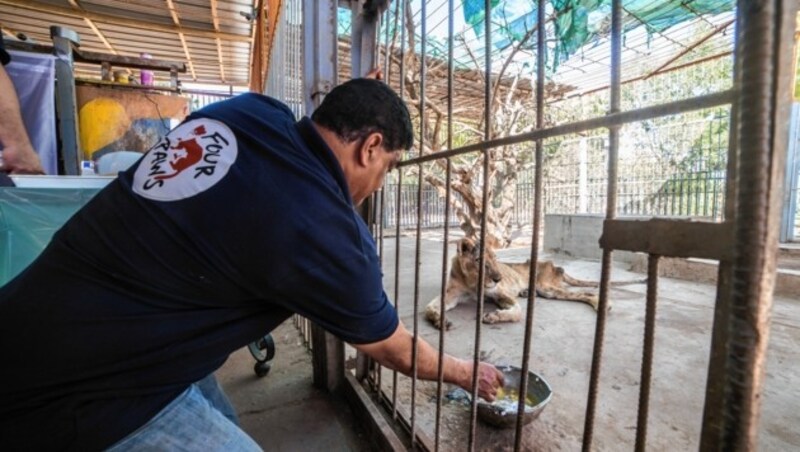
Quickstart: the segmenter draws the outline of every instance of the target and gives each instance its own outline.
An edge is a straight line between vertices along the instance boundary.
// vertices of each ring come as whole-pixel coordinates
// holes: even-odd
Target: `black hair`
[[[385,148],[390,151],[410,149],[414,140],[410,114],[405,104],[395,92],[384,83],[375,79],[359,78],[341,84],[328,93],[321,104],[312,115],[312,121],[334,132],[346,143],[362,139],[375,132],[383,134]]]

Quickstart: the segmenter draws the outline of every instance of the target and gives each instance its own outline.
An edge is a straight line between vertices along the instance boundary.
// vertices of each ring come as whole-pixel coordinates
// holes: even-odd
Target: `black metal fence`
[[[721,220],[724,208],[725,172],[716,170],[675,174],[663,180],[629,177],[618,179],[619,193],[619,215],[677,217],[690,217],[717,220]],[[578,207],[582,201],[577,184],[545,184],[545,213],[560,214],[592,213],[601,214],[606,204],[605,179],[590,179],[587,184],[591,194],[586,197],[586,209],[582,211]],[[444,226],[445,201],[432,186],[423,187],[422,200],[422,228],[438,228]],[[534,182],[517,183],[513,222],[517,225],[530,225],[533,218]],[[417,214],[417,184],[404,183],[401,189],[400,229],[416,228]],[[384,189],[386,206],[383,212],[383,226],[387,229],[396,228],[397,198],[397,184],[387,184]],[[459,218],[451,208],[450,226],[459,225]],[[661,185],[654,191],[654,185]]]
[[[196,111],[210,104],[233,97],[235,95],[231,89],[228,93],[222,92],[210,91],[192,90],[184,90],[183,95],[189,99],[190,111]]]
[[[625,143],[629,143],[619,163],[620,170],[617,182],[618,215],[700,218],[717,221],[723,220],[728,140],[729,109],[720,108],[667,119],[657,124],[634,124],[624,130]],[[607,138],[603,135],[569,137],[547,143],[544,167],[544,214],[603,214],[607,203]],[[519,227],[533,222],[534,168],[530,166],[518,173],[512,222]],[[433,186],[423,183],[421,228],[435,228],[444,226],[444,200]],[[417,208],[417,182],[403,182],[400,192],[401,199],[400,228],[416,228]],[[387,183],[385,190],[386,208],[383,215],[383,223],[386,228],[396,228],[397,183]],[[451,208],[450,225],[458,225],[459,219]],[[461,202],[462,198],[454,192],[454,201]],[[479,193],[482,187],[475,185],[474,192]]]

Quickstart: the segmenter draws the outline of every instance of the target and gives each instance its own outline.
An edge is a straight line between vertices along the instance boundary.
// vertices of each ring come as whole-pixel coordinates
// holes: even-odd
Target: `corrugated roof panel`
[[[180,79],[187,82],[193,79],[189,64],[194,70],[194,78],[201,82],[247,84],[249,73],[251,24],[240,12],[253,12],[254,0],[216,0],[216,11],[220,34],[215,36],[211,0],[171,0],[175,8],[172,12],[167,7],[167,0],[79,0],[77,4],[68,0],[36,0],[36,3],[19,4],[14,6],[4,4],[0,11],[0,25],[25,34],[40,43],[51,45],[49,25],[58,24],[77,32],[82,40],[82,49],[109,54],[113,52],[123,56],[137,56],[144,52],[149,53],[153,58],[187,63],[187,73],[180,75]],[[74,71],[81,76],[98,78],[99,66],[79,64]],[[99,31],[99,37],[85,18]]]

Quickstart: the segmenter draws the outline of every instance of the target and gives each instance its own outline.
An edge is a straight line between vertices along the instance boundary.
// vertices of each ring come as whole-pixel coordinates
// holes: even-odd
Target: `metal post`
[[[351,39],[351,77],[356,78],[364,76],[377,65],[375,49],[377,44],[378,25],[381,12],[372,13],[364,9],[361,1],[354,1],[350,3],[352,16]],[[369,213],[375,210],[375,196],[370,196],[357,208],[361,216],[370,227],[374,226],[374,217]],[[367,374],[370,366],[368,357],[361,352],[357,352],[357,379],[363,379]]]
[[[337,83],[337,0],[312,0],[305,3],[303,9],[304,49],[304,93],[305,111],[310,114],[322,101],[324,97]],[[332,391],[338,388],[344,379],[344,346],[343,342],[314,323],[311,336],[313,352],[314,386]]]
[[[723,414],[718,449],[735,451],[756,449],[758,428],[776,267],[778,238],[783,184],[785,151],[787,144],[792,78],[793,38],[797,5],[794,0],[738,1],[737,13],[742,15],[738,56],[741,60],[740,90],[737,103],[739,113],[738,134],[739,166],[741,170],[737,175],[737,201],[732,288],[728,302],[730,307],[723,388]]]
[[[337,0],[312,0],[303,4],[303,24],[304,34],[303,39],[305,111],[310,114],[322,100],[327,93],[337,84],[337,47],[338,43],[337,36]]]
[[[726,342],[728,335],[728,318],[730,314],[729,302],[733,275],[733,264],[729,258],[719,262],[714,315],[706,390],[704,403],[703,424],[700,441],[700,450],[716,449],[719,440],[722,422],[723,389],[722,385],[725,369]],[[730,127],[729,131],[728,160],[726,170],[726,182],[724,204],[724,222],[734,225],[736,216],[736,188],[738,157],[738,104],[733,101],[729,115]],[[739,77],[741,62],[736,50],[733,55],[734,60],[733,75],[733,89],[738,93],[741,89]],[[739,34],[741,30],[742,15],[737,13],[735,32],[735,47],[739,47],[741,42]]]
[[[55,62],[56,86],[56,107],[63,164],[63,170],[66,175],[80,175],[80,163],[84,157],[80,148],[76,94],[73,68],[74,64],[73,53],[73,45],[80,46],[80,39],[76,32],[63,27],[50,26],[50,36],[53,41],[54,51],[56,58]]]
[[[364,9],[361,1],[353,1],[351,4],[352,18],[351,37],[351,76],[354,78],[364,76],[377,65],[375,50],[377,45],[377,37],[380,14],[380,11],[374,14]]]

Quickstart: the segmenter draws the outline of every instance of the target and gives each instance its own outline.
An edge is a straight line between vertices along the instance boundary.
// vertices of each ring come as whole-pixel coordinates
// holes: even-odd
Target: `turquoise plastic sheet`
[[[1,188],[0,193],[0,286],[5,284],[27,267],[41,252],[49,242],[53,235],[70,217],[93,197],[101,189],[97,188],[68,189],[64,188]]]

